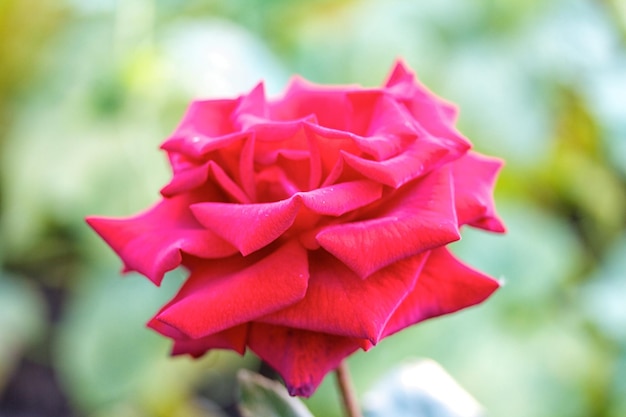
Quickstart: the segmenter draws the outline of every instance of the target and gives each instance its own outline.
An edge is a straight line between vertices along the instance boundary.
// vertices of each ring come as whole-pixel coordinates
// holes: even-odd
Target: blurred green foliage
[[[392,367],[408,357],[430,357],[442,364],[494,416],[620,417],[626,415],[626,77],[626,3],[620,0],[534,0],[530,1],[444,0],[429,3],[406,0],[264,0],[126,0],[1,0],[0,9],[0,414],[120,416],[223,416],[232,407],[236,369],[257,366],[255,358],[216,352],[199,361],[167,357],[168,343],[142,326],[160,304],[175,292],[183,277],[174,271],[160,289],[138,276],[118,277],[119,262],[81,220],[88,214],[119,216],[134,213],[158,199],[157,192],[170,175],[157,145],[171,132],[191,98],[241,94],[263,78],[271,94],[280,92],[292,72],[317,82],[379,85],[396,58],[403,57],[428,87],[461,107],[459,126],[480,151],[506,159],[496,198],[510,233],[501,237],[468,230],[454,248],[464,260],[503,279],[506,284],[488,303],[463,313],[425,323],[386,340],[370,352],[357,354],[349,360],[359,393],[364,393]],[[307,404],[317,416],[339,416],[339,404],[332,377]]]

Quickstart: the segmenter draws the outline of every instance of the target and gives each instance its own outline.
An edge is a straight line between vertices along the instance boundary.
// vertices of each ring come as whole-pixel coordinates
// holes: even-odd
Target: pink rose
[[[282,98],[266,100],[262,84],[238,99],[193,101],[176,132],[161,146],[169,156],[174,178],[161,190],[162,200],[147,211],[127,219],[89,218],[88,222],[124,261],[126,271],[137,271],[159,285],[165,273],[183,264],[190,274],[177,295],[155,315],[148,326],[174,340],[173,354],[202,355],[211,349],[228,349],[243,353],[247,347],[279,372],[292,395],[310,396],[327,373],[358,348],[368,349],[389,335],[428,318],[450,313],[483,301],[499,286],[497,281],[462,264],[445,246],[459,239],[462,224],[502,233],[505,229],[495,212],[492,191],[501,162],[469,151],[471,144],[454,127],[456,110],[421,86],[402,63],[397,64],[384,88],[318,86],[295,77]]]

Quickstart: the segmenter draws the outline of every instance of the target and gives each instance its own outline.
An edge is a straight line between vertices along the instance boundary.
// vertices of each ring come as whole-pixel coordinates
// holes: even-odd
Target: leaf
[[[243,369],[238,372],[238,378],[240,386],[240,402],[239,409],[243,417],[314,417],[299,399],[290,396],[284,386],[279,383],[247,370]]]

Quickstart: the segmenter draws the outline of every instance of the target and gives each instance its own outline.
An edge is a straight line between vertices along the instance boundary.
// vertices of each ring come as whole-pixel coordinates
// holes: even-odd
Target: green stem
[[[347,417],[363,417],[359,407],[355,391],[351,379],[346,360],[343,360],[336,370],[337,381],[340,389],[341,395],[346,413]]]

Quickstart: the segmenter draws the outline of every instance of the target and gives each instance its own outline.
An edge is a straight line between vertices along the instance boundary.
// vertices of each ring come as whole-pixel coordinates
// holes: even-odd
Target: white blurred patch
[[[275,56],[258,38],[244,28],[226,20],[216,19],[195,19],[178,22],[165,31],[162,44],[165,63],[169,71],[169,77],[188,94],[195,98],[211,98],[237,95],[248,91],[261,81],[265,81],[266,92],[274,94],[282,90],[287,82],[288,76]]]
[[[364,413],[369,417],[389,416],[400,417],[418,416],[425,417],[478,417],[483,415],[483,409],[479,403],[456,382],[439,364],[429,359],[420,359],[405,364],[380,381],[363,399]]]

